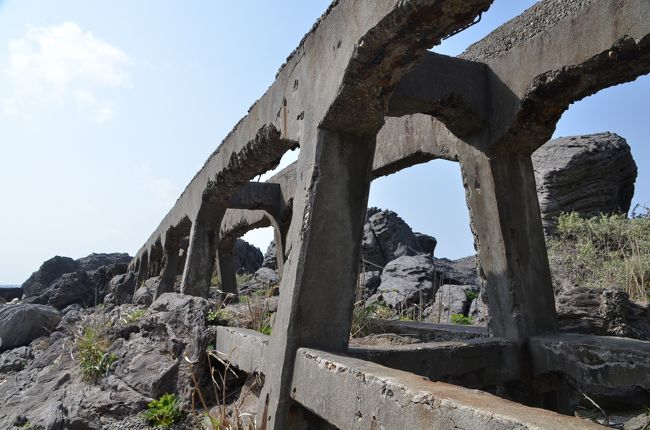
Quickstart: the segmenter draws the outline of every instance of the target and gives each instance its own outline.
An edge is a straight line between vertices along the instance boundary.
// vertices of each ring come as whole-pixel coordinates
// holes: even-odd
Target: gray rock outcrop
[[[390,307],[402,311],[413,305],[425,304],[430,301],[435,293],[434,288],[434,269],[432,257],[424,254],[412,256],[401,256],[389,262],[384,269],[381,276],[381,282],[376,293],[368,300],[373,301],[382,301]]]
[[[25,303],[44,304],[60,309],[74,303],[86,306],[94,306],[102,302],[109,291],[110,281],[116,276],[127,272],[128,263],[131,259],[128,254],[118,253],[110,254],[91,254],[86,257],[76,260],[66,257],[57,256],[45,262],[23,285]]]
[[[247,273],[252,274],[256,272],[262,265],[264,258],[262,252],[256,247],[241,239],[237,239],[234,246],[234,254],[233,256],[235,272],[239,274]]]
[[[559,325],[562,330],[570,332],[610,336],[622,336],[646,340],[650,340],[650,305],[639,304],[629,300],[627,293],[619,289],[606,289],[579,287],[561,291],[556,297],[556,304]]]
[[[391,261],[401,256],[411,256],[419,254],[427,254],[432,255],[437,241],[433,237],[413,232],[406,222],[394,212],[389,210],[381,210],[377,208],[368,208],[364,228],[361,249],[363,264],[367,265],[366,270],[375,270],[383,267]]]
[[[590,217],[605,213],[627,213],[630,208],[637,172],[637,168],[628,145],[625,139],[613,133],[606,132],[591,135],[568,137],[551,140],[534,152],[532,157],[543,225],[546,232],[551,233],[555,225],[557,216],[562,212],[575,212],[585,217]]]
[[[476,286],[480,285],[477,273],[477,265],[476,256],[470,256],[459,259],[451,260],[444,258],[433,258],[433,263],[435,268],[436,284],[439,285],[447,284],[458,285],[472,285]]]
[[[61,320],[62,314],[52,307],[35,304],[16,304],[14,305],[6,305],[0,306],[0,351],[26,345],[36,338],[49,335],[57,326]]]
[[[264,255],[263,260],[262,267],[267,268],[274,270],[278,270],[277,261],[276,249],[275,245],[275,241],[271,241]]]

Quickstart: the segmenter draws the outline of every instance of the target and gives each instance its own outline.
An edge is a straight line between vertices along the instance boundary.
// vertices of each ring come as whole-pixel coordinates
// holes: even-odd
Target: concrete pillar
[[[163,265],[157,289],[154,295],[154,298],[158,298],[161,294],[174,291],[174,287],[178,264],[180,248],[180,245],[178,239],[172,238],[167,238],[164,246]]]
[[[288,225],[283,225],[279,220],[271,216],[274,233],[274,241],[276,254],[277,268],[279,278],[281,279],[283,270],[284,269],[286,242],[288,230]]]
[[[219,243],[217,250],[217,257],[218,271],[221,283],[221,290],[226,293],[238,294],[238,288],[236,279],[236,275],[234,267],[234,246],[236,239],[228,238],[222,238]]]
[[[225,209],[216,210],[205,210],[201,209],[192,225],[181,289],[182,294],[204,297],[207,297],[210,285],[216,257],[216,248],[218,245],[218,229],[225,213]]]
[[[358,261],[375,145],[375,136],[363,138],[320,129],[307,132],[298,163],[299,178],[298,191],[294,204],[293,220],[287,241],[290,250],[280,285],[280,299],[267,355],[264,360],[265,383],[260,398],[259,419],[264,421],[260,428],[290,430],[304,427],[302,407],[290,399],[294,362],[297,349],[303,346],[334,352],[347,352],[352,315]]]
[[[532,164],[530,154],[514,153],[500,153],[489,156],[472,146],[461,142],[459,149],[461,167],[480,263],[480,268],[486,278],[490,315],[489,329],[496,336],[522,342],[530,336],[545,332],[557,330],[557,318],[546,248],[541,221]]]
[[[140,287],[148,277],[148,266],[149,254],[148,252],[144,252],[141,257],[140,260],[139,268],[137,276],[136,285],[136,290]]]

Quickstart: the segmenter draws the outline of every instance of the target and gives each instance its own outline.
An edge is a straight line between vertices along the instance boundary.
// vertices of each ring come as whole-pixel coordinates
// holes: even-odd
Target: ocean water
[[[4,284],[0,284],[0,288],[18,288],[21,286],[19,285],[14,285]]]

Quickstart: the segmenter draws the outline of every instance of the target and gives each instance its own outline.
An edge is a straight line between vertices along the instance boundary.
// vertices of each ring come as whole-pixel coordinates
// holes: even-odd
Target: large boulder
[[[402,311],[413,305],[422,305],[422,309],[434,296],[434,267],[431,255],[420,254],[413,256],[401,256],[389,262],[382,271],[381,282],[376,293],[368,300],[372,302],[377,301],[383,302],[390,307]]]
[[[43,292],[54,281],[64,274],[74,272],[79,269],[79,264],[71,258],[67,257],[56,256],[44,262],[38,270],[32,274],[28,280],[23,283],[22,287],[26,296],[36,296]]]
[[[434,237],[414,233],[408,225],[395,212],[388,210],[381,210],[377,208],[368,208],[364,228],[361,247],[362,259],[362,264],[367,265],[366,270],[375,270],[383,267],[389,262],[400,256],[411,256],[419,254],[432,254],[436,243]]]
[[[457,315],[469,316],[471,308],[475,300],[479,299],[479,288],[474,285],[460,285],[446,284],[438,287],[434,300],[433,306],[429,312],[434,322],[441,323],[453,323],[452,316]]]
[[[134,294],[136,287],[137,278],[134,272],[129,272],[123,274],[114,276],[109,282],[106,292],[105,301],[106,303],[118,305],[128,303],[132,303]]]
[[[477,273],[477,265],[476,256],[470,256],[454,260],[450,260],[445,258],[433,258],[436,280],[436,285],[450,284],[455,285],[471,285],[476,286],[480,285]]]
[[[585,217],[597,216],[602,213],[627,213],[631,204],[637,172],[637,167],[625,139],[613,133],[606,132],[591,135],[568,137],[551,140],[534,152],[532,157],[543,226],[547,233],[552,233],[556,223],[557,216],[562,212],[575,212]]]
[[[14,348],[20,346],[28,345],[33,340],[39,337],[49,335],[49,333],[55,329],[61,320],[62,316],[60,312],[49,306],[34,304],[26,304],[7,305],[0,306],[0,351]]]
[[[233,258],[234,262],[234,268],[236,273],[241,274],[245,273],[252,274],[256,272],[262,265],[264,258],[262,252],[256,247],[241,239],[237,239],[234,246],[234,254]]]

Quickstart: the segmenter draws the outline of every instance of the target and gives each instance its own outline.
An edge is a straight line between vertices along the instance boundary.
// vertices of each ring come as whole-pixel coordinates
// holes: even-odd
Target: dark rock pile
[[[28,280],[23,283],[22,288],[24,293],[23,302],[48,305],[60,310],[71,304],[80,304],[84,306],[93,306],[103,302],[104,298],[108,292],[110,281],[116,276],[126,273],[128,264],[131,260],[130,255],[123,253],[114,253],[112,254],[92,254],[86,257],[76,260],[66,257],[57,256],[43,263],[39,270],[33,273]]]

